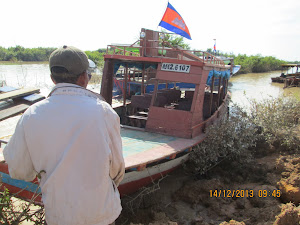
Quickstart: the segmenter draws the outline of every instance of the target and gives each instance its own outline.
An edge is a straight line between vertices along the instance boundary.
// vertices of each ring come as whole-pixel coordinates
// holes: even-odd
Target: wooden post
[[[214,82],[214,75],[212,78],[211,91],[210,98],[210,102],[209,106],[210,108],[209,107],[210,111],[210,115],[212,115],[212,110],[213,96]]]
[[[109,59],[107,59],[106,61],[105,59],[105,64],[103,73],[101,85],[101,89],[100,94],[103,96],[107,103],[112,104],[112,94],[113,86],[114,68],[114,61]]]
[[[156,98],[158,88],[158,84],[159,80],[157,79],[156,78],[155,83],[153,94],[151,101],[151,106],[155,105],[154,104],[154,102]]]
[[[199,86],[201,85],[197,84],[196,83],[195,88],[194,94],[192,100],[193,98],[191,108],[190,112],[191,111],[193,114],[195,111],[196,106],[197,102],[199,104],[198,102],[200,97],[199,92]],[[204,96],[204,91],[203,93],[203,98]],[[203,111],[203,108],[200,109]],[[203,99],[202,103],[204,101]]]
[[[228,79],[225,79],[225,83],[224,94],[224,99],[226,95],[227,95],[228,87]]]
[[[143,64],[142,71],[142,78],[141,91],[141,95],[145,94],[144,93],[144,83],[145,69],[145,64]]]
[[[221,81],[222,77],[219,77],[219,81],[218,90],[218,108],[220,104],[220,98],[221,92],[220,94]]]
[[[222,86],[222,91],[220,92],[220,96],[219,100],[223,100],[224,98],[224,85],[225,87],[224,82],[225,78],[223,77],[222,76],[221,82],[220,82]]]
[[[163,40],[162,45],[162,53],[161,57],[164,57],[164,44],[165,42]]]
[[[127,91],[128,72],[128,65],[126,62],[125,69],[125,75],[124,73],[125,81],[124,83],[126,84],[124,85],[125,87],[123,89],[123,106],[124,106],[126,105]]]

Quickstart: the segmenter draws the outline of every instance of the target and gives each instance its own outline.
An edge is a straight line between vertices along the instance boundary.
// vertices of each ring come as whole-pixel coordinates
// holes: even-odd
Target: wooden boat
[[[111,104],[120,117],[121,125],[121,132],[126,171],[124,179],[119,186],[119,190],[122,196],[130,194],[152,183],[163,176],[179,167],[188,157],[189,153],[194,146],[202,142],[205,138],[205,129],[227,114],[229,95],[227,91],[229,77],[227,72],[230,67],[225,65],[224,62],[205,52],[193,52],[173,47],[159,40],[159,32],[150,30],[142,29],[144,34],[139,41],[139,45],[109,45],[107,49],[100,92],[107,102]],[[6,164],[2,161],[0,168],[3,183],[13,192],[28,200],[38,188],[37,184],[14,180],[9,177]],[[120,67],[123,67],[122,79],[124,79],[125,85],[122,94],[122,102],[113,102],[113,83]],[[132,94],[127,89],[127,83],[133,79],[141,84],[141,92]],[[153,92],[145,93],[145,87],[147,82],[152,82],[154,86]],[[206,85],[209,73],[213,74],[210,88]],[[133,77],[133,73],[140,73],[139,76]],[[177,86],[178,83],[187,85],[183,87]],[[219,86],[214,86],[216,79]],[[35,201],[41,201],[39,196]],[[190,83],[194,87],[188,87]]]
[[[282,64],[282,68],[281,75],[278,77],[273,77],[271,78],[272,82],[283,83],[284,83],[284,88],[293,86],[295,87],[300,86],[300,64]]]

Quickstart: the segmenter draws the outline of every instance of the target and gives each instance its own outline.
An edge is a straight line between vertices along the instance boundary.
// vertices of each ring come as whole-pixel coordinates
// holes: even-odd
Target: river
[[[253,73],[238,75],[231,78],[229,82],[229,90],[232,94],[232,101],[241,105],[247,105],[249,99],[253,98],[259,100],[271,97],[277,97],[283,94],[286,95],[294,95],[300,97],[300,88],[289,88],[283,89],[283,84],[275,83],[271,83],[271,77],[279,76],[280,71],[273,71],[275,72],[261,73]],[[40,89],[42,95],[47,96],[54,85],[51,80],[49,74],[49,67],[47,63],[21,63],[23,64],[6,65],[0,64],[0,81],[4,80],[8,86],[19,87],[35,87]],[[10,137],[14,130],[16,123],[21,116],[17,116],[0,122],[0,139],[6,139]],[[100,89],[100,84],[89,84],[88,89],[99,93]],[[96,70],[96,75],[100,75],[100,71]]]

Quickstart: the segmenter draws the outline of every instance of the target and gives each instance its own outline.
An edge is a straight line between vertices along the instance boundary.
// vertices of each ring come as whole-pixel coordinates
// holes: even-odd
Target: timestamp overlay
[[[218,189],[220,190],[214,189],[216,190],[209,190],[209,196],[212,198],[251,198],[255,197],[264,198],[270,197],[279,198],[281,197],[281,191],[276,189],[272,190],[267,190],[261,189],[257,190],[249,189],[235,189],[237,190],[223,189],[224,190]]]

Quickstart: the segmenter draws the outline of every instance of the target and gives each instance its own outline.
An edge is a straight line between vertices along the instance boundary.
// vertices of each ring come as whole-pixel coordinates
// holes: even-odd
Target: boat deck
[[[121,133],[123,145],[123,155],[125,159],[125,163],[126,169],[136,169],[138,170],[142,167],[159,160],[175,158],[178,153],[185,151],[190,151],[190,148],[200,142],[204,139],[204,135],[201,135],[195,138],[191,139],[187,139],[164,135],[155,133],[147,132],[142,132],[138,130],[133,130],[126,128],[121,128]]]

